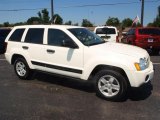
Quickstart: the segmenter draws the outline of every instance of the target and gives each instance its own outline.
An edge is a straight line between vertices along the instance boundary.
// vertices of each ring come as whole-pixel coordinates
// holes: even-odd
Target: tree
[[[48,13],[47,9],[44,9],[40,12],[38,12],[39,20],[40,18],[41,23],[46,24],[50,23],[49,22],[50,17],[49,16],[49,11]]]
[[[10,26],[9,22],[4,22],[3,25],[5,27],[9,27]]]
[[[55,25],[56,24],[62,25],[63,24],[63,20],[59,14],[55,14],[53,17],[53,21]]]
[[[32,17],[27,20],[27,24],[31,25],[29,24],[36,24],[34,23],[39,24],[41,23],[41,19],[38,17]]]
[[[27,22],[17,22],[19,23],[15,23],[14,26],[23,25],[27,24],[25,23]]]
[[[116,27],[120,25],[120,22],[118,18],[114,17],[109,17],[107,21],[106,20],[106,25],[111,26],[116,26]]]
[[[158,8],[158,14],[156,18],[154,19],[153,26],[158,27],[160,27],[160,5]]]
[[[131,27],[133,22],[133,20],[129,18],[125,18],[122,22],[122,28]]]
[[[153,22],[154,23],[150,23],[146,26],[149,26],[160,27],[160,5],[158,8],[158,13],[156,17]]]
[[[79,24],[77,23],[72,24],[75,26],[79,26]]]
[[[89,20],[85,19],[83,19],[82,24],[83,27],[93,27],[93,25]]]
[[[72,21],[68,20],[70,21],[65,22],[65,25],[72,25]]]

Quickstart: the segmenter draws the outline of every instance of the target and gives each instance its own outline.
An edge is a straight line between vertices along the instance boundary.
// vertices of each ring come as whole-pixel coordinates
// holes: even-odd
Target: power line
[[[30,11],[43,9],[50,9],[48,8],[35,8],[33,9],[10,9],[4,10],[0,10],[0,12],[7,12],[14,11],[12,12],[16,11],[14,12],[21,11]]]
[[[90,7],[94,7],[105,6],[109,6],[124,5],[134,4],[138,4],[141,2],[120,2],[122,3],[118,2],[120,3],[110,3],[96,4],[89,4],[81,5],[67,6],[63,6],[58,8],[75,8]],[[0,12],[9,12],[14,11],[12,12],[25,11],[31,11],[35,10],[48,9],[52,9],[50,8],[32,8],[34,9],[30,8],[32,9],[26,8],[28,9],[8,9],[4,10],[0,9]],[[149,1],[145,1],[145,3],[149,3],[160,2],[160,0],[147,0]]]
[[[64,6],[60,8],[77,8],[80,7],[78,8],[83,7],[94,7],[105,6],[109,6],[122,5],[134,4],[138,4],[141,2],[121,2],[117,3],[110,3],[96,4],[88,4],[82,5],[68,6]],[[148,3],[159,2],[160,0],[150,0],[146,1],[146,3]]]

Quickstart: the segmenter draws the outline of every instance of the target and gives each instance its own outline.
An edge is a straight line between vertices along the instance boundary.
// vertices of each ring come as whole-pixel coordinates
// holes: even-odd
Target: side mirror
[[[66,40],[68,39],[62,41],[62,45],[65,47],[73,48],[74,49],[78,49],[78,46],[71,40]]]

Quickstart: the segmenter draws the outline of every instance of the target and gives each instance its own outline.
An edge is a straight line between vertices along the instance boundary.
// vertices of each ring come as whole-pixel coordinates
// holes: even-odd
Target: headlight
[[[137,70],[137,71],[141,71],[146,69],[148,67],[149,63],[149,61],[145,58],[140,58],[139,63],[136,63],[134,64]]]

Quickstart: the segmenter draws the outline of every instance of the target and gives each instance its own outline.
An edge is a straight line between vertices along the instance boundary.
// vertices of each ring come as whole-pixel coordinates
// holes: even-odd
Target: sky
[[[64,22],[71,20],[73,24],[74,23],[79,23],[80,26],[83,19],[87,19],[93,23],[95,25],[104,25],[108,18],[111,17],[116,17],[121,21],[126,18],[130,18],[133,19],[138,15],[140,19],[141,17],[141,4],[140,0],[53,0],[54,2],[54,14],[58,14],[62,17]],[[38,16],[38,12],[42,10],[43,8],[47,8],[50,14],[51,2],[51,0],[0,0],[0,24],[2,24],[5,22],[14,23],[27,21],[28,18]],[[144,25],[146,25],[150,22],[153,22],[158,13],[158,9],[157,11],[158,6],[160,6],[160,0],[145,0],[144,17]],[[88,5],[94,5],[92,6],[86,6]]]

